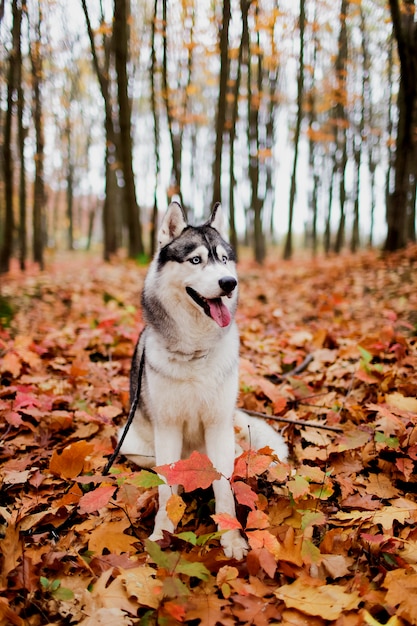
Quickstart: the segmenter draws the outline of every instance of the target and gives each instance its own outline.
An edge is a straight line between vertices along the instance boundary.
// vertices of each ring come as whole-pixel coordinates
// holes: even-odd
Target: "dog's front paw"
[[[237,530],[232,530],[227,532],[221,537],[220,541],[224,551],[226,557],[231,558],[238,560],[242,560],[248,551],[248,546],[246,541]]]
[[[155,542],[163,539],[163,533],[162,529],[155,529],[149,537],[149,540]]]
[[[174,533],[174,525],[167,515],[165,509],[159,509],[156,516],[155,521],[154,529],[152,533],[148,538],[152,541],[157,541],[163,539],[163,530],[167,531],[170,533]]]

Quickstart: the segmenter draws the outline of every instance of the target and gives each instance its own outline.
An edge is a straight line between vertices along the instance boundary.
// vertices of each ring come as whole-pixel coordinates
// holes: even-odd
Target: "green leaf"
[[[208,580],[210,576],[210,573],[202,563],[188,561],[179,555],[179,553],[171,553],[162,550],[158,544],[146,538],[145,543],[145,548],[149,555],[156,565],[165,569],[172,574],[176,573],[196,577],[202,580]]]
[[[40,579],[41,586],[46,590],[49,590],[50,586],[50,581],[45,577],[41,576]]]
[[[375,431],[375,442],[385,444],[387,447],[395,449],[399,447],[399,441],[398,437],[390,436],[388,436],[383,433],[379,431]]]
[[[312,542],[312,541],[308,539],[304,539],[302,544],[301,553],[303,560],[303,562],[307,564],[320,563],[322,556],[319,549]]]
[[[197,545],[199,546],[203,546],[213,540],[218,540],[222,537],[221,536],[225,534],[226,530],[219,530],[221,531],[216,531],[214,532],[201,535],[197,538]]]
[[[185,531],[176,535],[178,538],[191,544],[196,547],[198,540],[198,539],[195,533],[191,531]]]
[[[62,587],[57,588],[52,594],[54,598],[64,601],[69,601],[73,599],[74,598],[74,594],[72,590],[68,588]]]
[[[372,354],[365,349],[359,345],[358,344],[358,349],[361,355],[362,359],[363,362],[365,366],[369,366],[371,362],[373,357]]]
[[[172,566],[172,556],[169,552],[164,552],[157,543],[148,539],[145,539],[145,548],[154,563],[159,566],[170,571]],[[178,560],[178,557],[175,558]]]
[[[205,581],[209,580],[210,576],[210,572],[202,563],[198,562],[191,562],[181,557],[175,569],[176,572],[192,577],[195,577]]]
[[[156,473],[145,470],[141,470],[141,471],[135,474],[134,476],[127,479],[126,482],[133,485],[137,487],[148,488],[156,487],[162,484],[165,484],[165,481],[159,477]]]

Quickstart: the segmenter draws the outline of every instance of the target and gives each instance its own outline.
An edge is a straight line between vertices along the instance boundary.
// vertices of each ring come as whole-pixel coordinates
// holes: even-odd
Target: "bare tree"
[[[124,181],[124,211],[129,243],[128,249],[129,257],[133,258],[144,253],[140,215],[140,210],[137,202],[133,169],[133,147],[131,131],[131,106],[128,91],[128,78],[127,74],[128,60],[129,20],[128,0],[114,0],[114,38],[115,64],[117,75],[120,135],[119,147]]]
[[[334,249],[338,254],[341,250],[344,242],[346,214],[345,213],[346,195],[345,176],[348,159],[347,148],[347,130],[348,124],[346,107],[347,97],[347,71],[348,43],[347,26],[346,21],[349,4],[349,0],[341,0],[341,4],[339,21],[340,27],[338,43],[338,52],[335,65],[336,75],[336,103],[334,113],[334,129],[335,139],[334,166],[339,178],[339,203],[340,211],[339,222]]]
[[[5,210],[4,225],[0,253],[0,272],[8,272],[13,251],[14,230],[13,189],[14,170],[12,152],[12,125],[14,105],[19,72],[20,48],[22,10],[18,0],[13,0],[12,5],[13,22],[12,25],[12,46],[9,54],[8,63],[7,86],[7,106],[4,125],[4,134],[3,157],[5,198]]]
[[[290,259],[293,251],[292,234],[293,217],[296,189],[297,164],[298,160],[299,144],[303,114],[304,80],[304,44],[305,22],[305,0],[300,0],[300,17],[299,21],[300,35],[300,49],[297,88],[297,117],[294,138],[294,152],[292,173],[291,178],[288,223],[288,227],[284,251],[284,259]]]
[[[222,22],[220,32],[220,71],[215,130],[216,134],[213,167],[213,186],[212,205],[222,200],[221,187],[222,158],[223,138],[225,129],[226,115],[226,103],[227,83],[229,75],[229,28],[231,16],[231,9],[230,0],[223,0]],[[241,0],[241,4],[246,2],[246,0]]]
[[[103,256],[105,260],[109,260],[112,254],[118,250],[118,234],[120,230],[120,217],[116,212],[119,195],[117,185],[115,165],[116,157],[116,148],[118,140],[114,124],[112,107],[111,92],[110,64],[112,48],[111,38],[107,37],[103,34],[102,46],[104,51],[103,61],[100,62],[96,48],[94,35],[87,7],[86,0],[81,0],[82,7],[85,17],[92,55],[93,64],[98,80],[103,101],[105,118],[105,194],[103,209],[103,220],[104,242]],[[104,17],[102,13],[101,21],[104,25]]]
[[[33,113],[36,141],[35,172],[33,202],[33,254],[34,260],[42,269],[44,266],[44,244],[45,240],[44,223],[45,192],[44,185],[44,133],[43,108],[41,94],[41,82],[43,78],[43,60],[41,52],[41,33],[42,17],[41,0],[38,0],[38,9],[34,40],[31,45],[32,82],[33,100]]]
[[[414,0],[389,0],[395,38],[397,42],[398,53],[400,62],[400,81],[397,105],[398,111],[398,119],[394,168],[395,172],[394,189],[388,194],[387,211],[387,236],[384,249],[391,251],[404,247],[413,237],[413,231],[409,224],[415,224],[415,192],[417,180],[416,170],[417,160],[417,141],[415,129],[417,122],[417,24],[415,20],[416,5]]]

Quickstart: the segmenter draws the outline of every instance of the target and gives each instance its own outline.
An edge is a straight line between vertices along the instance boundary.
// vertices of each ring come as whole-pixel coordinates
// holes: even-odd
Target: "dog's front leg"
[[[182,446],[182,432],[178,428],[164,426],[162,429],[154,426],[156,466],[174,463],[181,458]],[[159,507],[155,519],[154,530],[150,537],[151,541],[155,541],[163,538],[163,530],[170,532],[174,532],[174,525],[167,515],[166,506],[169,499],[172,494],[177,492],[177,487],[164,484],[159,486],[158,490],[159,502]]]
[[[222,475],[220,479],[213,482],[213,489],[215,497],[215,506],[216,514],[222,513],[226,513],[232,516],[236,515],[235,503],[230,481],[233,472],[235,447],[235,440],[233,427],[219,429],[218,424],[216,427],[206,428],[205,437],[207,453],[214,466]],[[240,560],[245,556],[248,550],[247,543],[238,530],[231,530],[222,535],[221,542],[225,555],[230,558],[234,558]]]

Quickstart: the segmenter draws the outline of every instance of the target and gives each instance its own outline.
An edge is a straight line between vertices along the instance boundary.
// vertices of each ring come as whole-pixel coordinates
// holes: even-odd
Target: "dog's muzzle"
[[[222,328],[226,327],[230,324],[232,317],[230,312],[226,305],[223,302],[221,297],[213,298],[206,298],[189,286],[187,286],[186,291],[193,301],[201,307],[206,315],[215,321]],[[231,276],[226,276],[219,279],[219,286],[223,292],[223,296],[232,297],[232,294],[237,285],[237,280]]]

